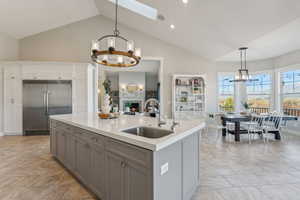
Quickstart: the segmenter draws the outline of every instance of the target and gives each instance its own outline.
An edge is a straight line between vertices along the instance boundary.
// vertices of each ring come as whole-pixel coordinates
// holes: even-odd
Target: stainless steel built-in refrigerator
[[[24,80],[23,83],[23,135],[42,135],[49,134],[49,115],[60,114],[67,114],[72,113],[72,81],[56,81],[48,80],[50,81],[40,80]]]

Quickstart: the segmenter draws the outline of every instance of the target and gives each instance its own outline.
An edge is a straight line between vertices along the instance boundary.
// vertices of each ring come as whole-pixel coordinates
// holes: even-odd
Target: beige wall
[[[13,61],[18,60],[19,49],[19,44],[18,40],[9,36],[8,36],[5,34],[0,33],[0,61]]]
[[[84,62],[90,62],[90,47],[91,41],[98,38],[103,35],[112,33],[113,23],[111,20],[101,16],[97,16],[92,18],[78,22],[55,29],[29,37],[20,40],[20,50],[19,52],[21,60],[42,61],[61,61]],[[199,74],[204,73],[213,66],[213,63],[198,56],[192,54],[182,49],[166,43],[158,39],[148,36],[145,34],[124,26],[120,26],[121,34],[129,39],[133,39],[136,43],[136,46],[141,47],[143,52],[143,56],[150,57],[160,57],[164,58],[164,65],[163,67],[164,73],[163,77],[164,81],[164,97],[164,108],[167,114],[171,114],[171,76],[176,73]],[[214,103],[215,94],[209,94],[209,99],[210,97]]]

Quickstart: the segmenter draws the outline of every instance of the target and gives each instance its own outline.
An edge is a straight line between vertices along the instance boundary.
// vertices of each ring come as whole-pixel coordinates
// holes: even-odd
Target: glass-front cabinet
[[[173,116],[176,119],[186,119],[201,118],[205,111],[205,84],[204,75],[173,75]]]

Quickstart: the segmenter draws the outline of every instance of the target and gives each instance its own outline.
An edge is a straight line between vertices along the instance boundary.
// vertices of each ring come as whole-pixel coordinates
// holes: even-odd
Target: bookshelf
[[[183,119],[198,118],[202,117],[205,110],[205,84],[204,75],[173,75],[173,116],[177,119]]]

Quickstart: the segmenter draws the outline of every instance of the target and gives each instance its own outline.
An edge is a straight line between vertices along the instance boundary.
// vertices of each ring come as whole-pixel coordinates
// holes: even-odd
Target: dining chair
[[[284,120],[284,119],[282,116],[280,127],[280,135],[282,140],[288,141],[289,139],[287,132],[288,130],[288,126],[290,125],[288,120]],[[284,116],[283,112],[282,115],[283,116]]]
[[[283,120],[282,118],[281,122],[280,131],[281,140],[282,139],[287,141],[288,139],[287,134],[285,132],[288,128],[288,121],[287,120]]]
[[[214,121],[213,116],[214,118],[214,114],[212,113],[205,113],[204,117],[205,119],[206,124],[205,131],[207,133],[208,133],[210,124]]]
[[[269,134],[276,132],[280,132],[282,125],[282,116],[279,114],[275,115],[270,115],[268,118],[267,116],[263,122],[262,127],[263,131],[266,136]],[[266,137],[266,141],[269,142],[269,137]]]
[[[250,145],[252,140],[253,139],[255,134],[260,135],[261,135],[265,143],[265,141],[264,132],[261,125],[262,120],[264,120],[264,116],[254,115],[252,115],[251,118],[251,120],[247,122],[241,122],[241,127],[247,130],[248,137],[248,141]]]
[[[225,126],[223,125],[222,120],[222,114],[215,114],[214,116],[216,127],[218,132],[217,139],[219,138],[221,134],[220,135],[219,130],[221,130],[225,129],[226,131],[226,136],[230,139],[231,137],[231,133],[230,135],[229,131],[233,131],[235,128],[235,124],[233,122],[229,122],[227,121]]]

